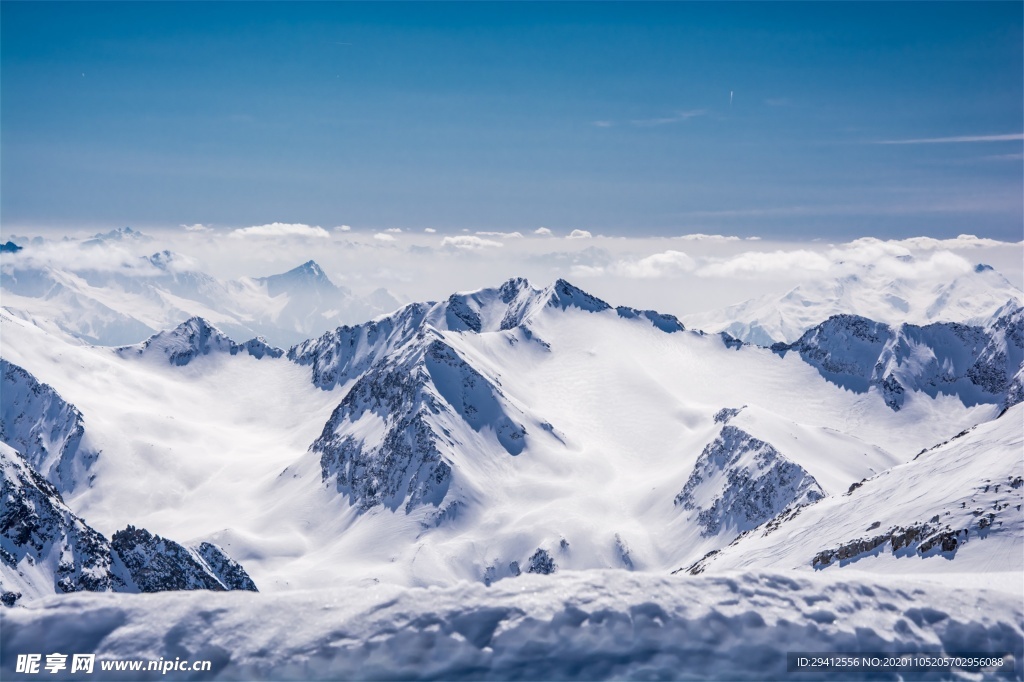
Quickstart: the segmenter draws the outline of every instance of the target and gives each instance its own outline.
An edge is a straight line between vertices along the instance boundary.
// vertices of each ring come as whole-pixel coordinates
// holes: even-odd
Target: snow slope
[[[852,569],[888,573],[928,573],[952,571],[975,575],[991,571],[1012,571],[1018,584],[1024,569],[1024,472],[1022,422],[1024,418],[1024,405],[1017,405],[995,420],[967,430],[944,443],[923,451],[911,461],[876,474],[839,495],[834,495],[751,530],[719,552],[689,567],[690,572],[714,572],[755,569],[842,572]]]
[[[70,510],[57,489],[33,470],[21,455],[4,444],[0,444],[0,599],[5,607],[51,594],[82,591],[151,592],[170,590],[195,590],[256,589],[243,568],[215,545],[206,543],[190,548],[130,526],[107,539]]]
[[[973,271],[945,281],[918,279],[893,279],[870,268],[861,273],[831,280],[803,283],[781,296],[771,295],[752,299],[723,309],[684,316],[683,320],[689,326],[712,332],[724,331],[741,340],[765,346],[780,342],[792,343],[813,326],[832,316],[843,314],[856,315],[894,326],[906,323],[924,325],[934,322],[956,322],[984,325],[991,321],[999,309],[1009,302],[1016,308],[1024,304],[1024,294],[990,266],[978,264]]]
[[[211,672],[135,673],[130,679],[264,679],[287,680],[354,679],[822,679],[822,673],[787,673],[787,652],[986,654],[1024,656],[1020,592],[980,587],[967,589],[934,581],[857,575],[805,575],[796,578],[768,571],[719,576],[657,576],[616,570],[522,577],[514,583],[406,589],[382,585],[360,590],[329,589],[276,595],[171,593],[155,595],[75,595],[2,612],[2,672],[5,679],[32,679],[13,672],[17,654],[55,651],[97,654],[96,669],[109,660],[211,661]],[[953,672],[949,668],[930,672],[924,679],[1019,679],[1019,672]],[[67,671],[47,678],[71,679]]]
[[[563,281],[539,289],[520,279],[494,288],[457,294],[442,302],[414,304],[356,327],[344,327],[291,349],[286,356],[252,356],[204,322],[190,325],[128,351],[70,345],[20,320],[1,314],[4,358],[30,369],[85,415],[87,435],[100,454],[92,469],[93,483],[67,499],[73,510],[107,535],[131,523],[191,543],[214,541],[244,565],[262,591],[379,581],[410,585],[446,585],[465,580],[493,583],[526,572],[612,568],[669,571],[726,545],[746,528],[810,498],[781,483],[796,466],[814,481],[815,494],[833,495],[1001,412],[997,401],[966,404],[955,395],[909,391],[898,413],[887,406],[878,385],[855,391],[828,380],[796,353],[786,355],[684,330],[672,317],[610,306]],[[717,533],[702,533],[699,512],[719,499],[743,499],[742,473],[757,469],[756,453],[739,468],[722,467],[704,502],[689,510],[675,503],[725,426],[714,418],[724,408],[744,407],[728,424],[770,447],[784,493],[745,518],[723,514]],[[173,362],[182,348],[188,363]]]
[[[63,492],[68,492],[80,481],[85,479],[89,468],[97,456],[86,441],[83,447],[84,426],[83,417],[74,405],[69,404],[51,387],[41,383],[21,367],[0,358],[0,387],[2,391],[0,402],[0,440],[22,454],[30,466]]]

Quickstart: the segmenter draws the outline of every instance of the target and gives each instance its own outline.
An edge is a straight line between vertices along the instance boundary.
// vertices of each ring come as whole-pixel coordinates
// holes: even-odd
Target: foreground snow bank
[[[519,577],[487,588],[476,583],[446,588],[407,589],[391,586],[268,594],[190,592],[146,595],[74,594],[2,611],[0,676],[7,680],[38,678],[14,673],[18,653],[52,653],[95,653],[97,662],[114,659],[212,660],[211,673],[124,673],[134,679],[555,679],[802,678],[786,671],[786,652],[965,652],[1014,653],[1017,671],[1007,676],[1018,680],[1024,644],[1020,593],[912,579],[845,573],[840,580],[824,575],[794,577],[763,573],[663,577],[618,570]],[[44,676],[58,680],[68,671]],[[71,679],[92,677],[77,672]]]

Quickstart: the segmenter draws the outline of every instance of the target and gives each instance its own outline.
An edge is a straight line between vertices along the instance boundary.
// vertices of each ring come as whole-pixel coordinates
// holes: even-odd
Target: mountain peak
[[[92,239],[116,241],[134,240],[147,241],[150,239],[148,236],[127,226],[123,227],[117,228],[105,233],[98,233],[93,235]]]
[[[570,306],[576,307],[589,312],[597,312],[610,309],[610,305],[598,298],[593,296],[563,279],[559,278],[551,287],[548,301],[548,305],[565,309]]]
[[[313,260],[309,260],[290,272],[301,272],[302,274],[306,274],[313,277],[321,278],[327,278],[321,267]]]
[[[341,290],[327,276],[321,267],[314,260],[310,260],[284,273],[256,279],[257,281],[265,283],[270,297],[275,297],[282,293],[293,293],[297,290],[309,290],[334,294]]]
[[[976,273],[981,273],[987,271],[994,271],[994,269],[991,265],[980,263],[975,266],[974,271]]]
[[[158,349],[162,351],[171,365],[184,366],[200,355],[206,355],[214,351],[221,351],[236,355],[239,347],[233,341],[203,318],[198,316],[192,316],[173,329],[159,332],[140,344],[116,349],[123,356],[134,350],[137,355],[146,355]]]

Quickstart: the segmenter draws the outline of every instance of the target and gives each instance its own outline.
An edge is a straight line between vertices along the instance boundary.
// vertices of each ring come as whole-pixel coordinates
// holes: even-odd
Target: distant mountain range
[[[1020,307],[1024,302],[1024,294],[989,265],[979,264],[970,272],[945,281],[929,279],[892,279],[869,268],[862,274],[801,284],[781,296],[770,295],[753,299],[719,310],[683,316],[683,321],[689,326],[715,332],[723,331],[740,340],[765,346],[780,342],[793,343],[810,328],[834,315],[852,314],[896,326],[905,323],[924,325],[934,322],[959,322],[985,325],[1006,308]]]
[[[562,280],[541,288],[517,277],[492,288],[453,294],[443,301],[414,303],[360,324],[340,326],[285,349],[258,337],[242,343],[200,315],[142,341],[114,348],[84,346],[8,312],[2,312],[4,486],[2,590],[32,598],[62,588],[66,575],[102,575],[98,582],[73,582],[68,589],[230,587],[225,570],[269,591],[339,584],[449,585],[459,581],[494,582],[573,569],[701,573],[748,564],[757,557],[799,570],[902,572],[906,552],[917,552],[916,571],[1018,571],[1022,517],[1002,510],[1019,502],[1024,309],[1006,304],[981,323],[894,324],[846,313],[820,320],[792,342],[763,347],[689,328],[670,315],[609,304]],[[285,303],[276,317],[302,327],[305,311],[330,306],[339,294],[313,261],[285,274],[236,284]],[[149,262],[168,274],[160,285],[102,280],[124,292],[188,292],[190,302],[231,288],[193,272],[172,272],[173,254],[157,254]],[[73,556],[88,535],[91,550],[65,566],[56,556]],[[838,516],[819,534],[819,516],[832,508]],[[150,584],[138,577],[145,566],[155,566]],[[177,565],[192,566],[186,576],[166,572]],[[40,520],[17,509],[49,510]]]
[[[197,314],[238,337],[261,335],[280,345],[291,345],[343,324],[364,320],[400,307],[399,300],[382,288],[361,299],[345,288],[334,285],[315,261],[309,261],[285,273],[266,277],[222,281],[191,267],[186,259],[170,251],[160,251],[140,260],[133,269],[111,270],[89,269],[86,265],[68,270],[27,265],[18,260],[5,261],[0,269],[3,304],[11,313],[53,331],[91,344],[116,346],[136,342]],[[149,239],[128,227],[83,241],[82,248],[103,248],[104,243],[126,241],[143,242]]]

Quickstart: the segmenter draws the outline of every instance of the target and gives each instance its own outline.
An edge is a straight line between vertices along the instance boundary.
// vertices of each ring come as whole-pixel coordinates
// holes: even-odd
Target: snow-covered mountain
[[[1008,305],[998,311],[999,316],[985,327],[956,323],[935,323],[924,326],[905,324],[895,329],[881,323],[851,315],[837,315],[809,330],[793,344],[775,343],[771,350],[783,354],[793,350],[819,370],[826,379],[855,392],[864,392],[873,386],[879,390],[890,408],[900,410],[909,391],[925,393],[933,398],[941,394],[955,396],[967,405],[985,402],[1001,404],[1005,409],[1020,401],[1020,372],[1024,358],[1024,308],[1007,309]]]
[[[0,402],[0,440],[21,453],[32,468],[60,490],[69,493],[84,477],[97,456],[87,443],[83,446],[84,427],[82,415],[75,406],[68,403],[50,386],[42,384],[22,368],[0,357],[0,387],[2,391]]]
[[[855,315],[894,326],[906,323],[925,325],[935,322],[957,322],[983,326],[991,322],[1008,303],[1013,309],[1024,305],[1024,293],[989,265],[979,264],[972,271],[949,280],[938,281],[926,279],[893,279],[868,267],[862,272],[835,279],[803,283],[782,295],[766,295],[718,310],[684,316],[684,322],[689,326],[712,332],[723,331],[740,340],[765,346],[780,342],[793,343],[809,329],[826,319],[841,314]]]
[[[244,352],[257,359],[265,357],[277,358],[283,355],[285,351],[269,345],[263,337],[256,337],[242,344],[237,344],[201,317],[193,317],[182,323],[172,330],[159,332],[141,343],[117,348],[116,352],[123,357],[160,358],[173,365],[183,366],[200,356],[212,353],[223,353],[234,355]]]
[[[20,454],[5,444],[0,443],[0,564],[0,601],[10,607],[23,598],[33,599],[57,592],[150,592],[197,589],[217,590],[238,589],[255,591],[255,586],[242,567],[212,543],[204,543],[193,550],[131,526],[114,534],[111,541],[88,525],[67,506],[58,490],[36,472]]]
[[[134,343],[191,317],[200,316],[237,337],[265,336],[278,344],[289,346],[347,322],[361,321],[398,308],[401,303],[385,289],[378,289],[363,298],[343,287],[335,286],[313,260],[284,273],[267,277],[221,281],[195,268],[190,259],[166,250],[139,259],[120,269],[96,269],[87,258],[80,267],[65,269],[33,263],[31,248],[27,252],[6,254],[0,272],[4,305],[11,313],[47,329],[87,343],[116,346]],[[140,242],[139,233],[126,228],[83,242],[81,248],[103,249],[108,242]]]
[[[4,362],[0,585],[5,610],[2,670],[37,630],[66,638],[103,657],[186,657],[218,661],[217,675],[329,679],[348,669],[367,677],[408,677],[426,654],[439,661],[431,674],[454,678],[528,671],[540,642],[599,676],[638,676],[675,670],[699,650],[719,657],[700,669],[710,676],[763,676],[767,663],[749,667],[748,658],[807,647],[850,652],[895,648],[963,651],[967,640],[1004,653],[1024,651],[1018,606],[1024,563],[1022,516],[1024,309],[1008,304],[985,323],[890,324],[848,314],[820,321],[793,343],[765,348],[686,328],[675,317],[608,304],[563,280],[542,288],[514,278],[496,287],[454,294],[442,301],[415,303],[281,350],[258,338],[240,345],[216,322],[197,316],[130,346],[85,346],[0,310]],[[306,285],[331,291],[311,264],[281,281],[253,283],[291,302]],[[122,594],[55,596],[68,592],[171,591],[145,600]],[[190,596],[181,590],[256,590],[264,595]],[[301,616],[304,628],[278,617],[282,608]],[[203,279],[180,284],[201,292]]]
[[[1021,366],[1020,310],[1007,311],[986,328],[951,324],[893,327],[853,316],[829,319],[792,346],[765,349],[685,329],[674,317],[610,305],[561,280],[540,289],[521,278],[497,287],[455,294],[443,301],[411,304],[360,325],[342,327],[281,352],[262,342],[239,344],[199,317],[134,346],[111,349],[75,346],[11,315],[1,314],[4,359],[31,372],[84,414],[91,449],[100,454],[89,469],[90,484],[68,494],[66,503],[101,532],[113,535],[131,523],[161,535],[217,544],[238,559],[264,591],[362,581],[441,585],[463,580],[495,583],[524,574],[600,568],[665,572],[693,563],[759,527],[802,515],[926,449],[1005,411]],[[1003,556],[992,570],[1012,570],[1012,559]],[[902,388],[898,411],[891,398]]]
[[[90,238],[82,242],[83,246],[100,246],[106,242],[132,242],[143,243],[152,241],[152,237],[149,236],[128,226],[116,228],[104,233],[97,233]]]
[[[1024,406],[1017,405],[995,420],[968,429],[949,440],[922,451],[909,462],[886,470],[855,484],[843,494],[831,496],[814,505],[796,509],[775,520],[750,530],[726,547],[687,567],[691,573],[749,569],[837,571],[844,567],[902,573],[946,571],[952,563],[965,573],[990,570],[994,566],[1019,568],[1024,551],[1024,517],[1020,512],[1024,497],[1022,462]]]

